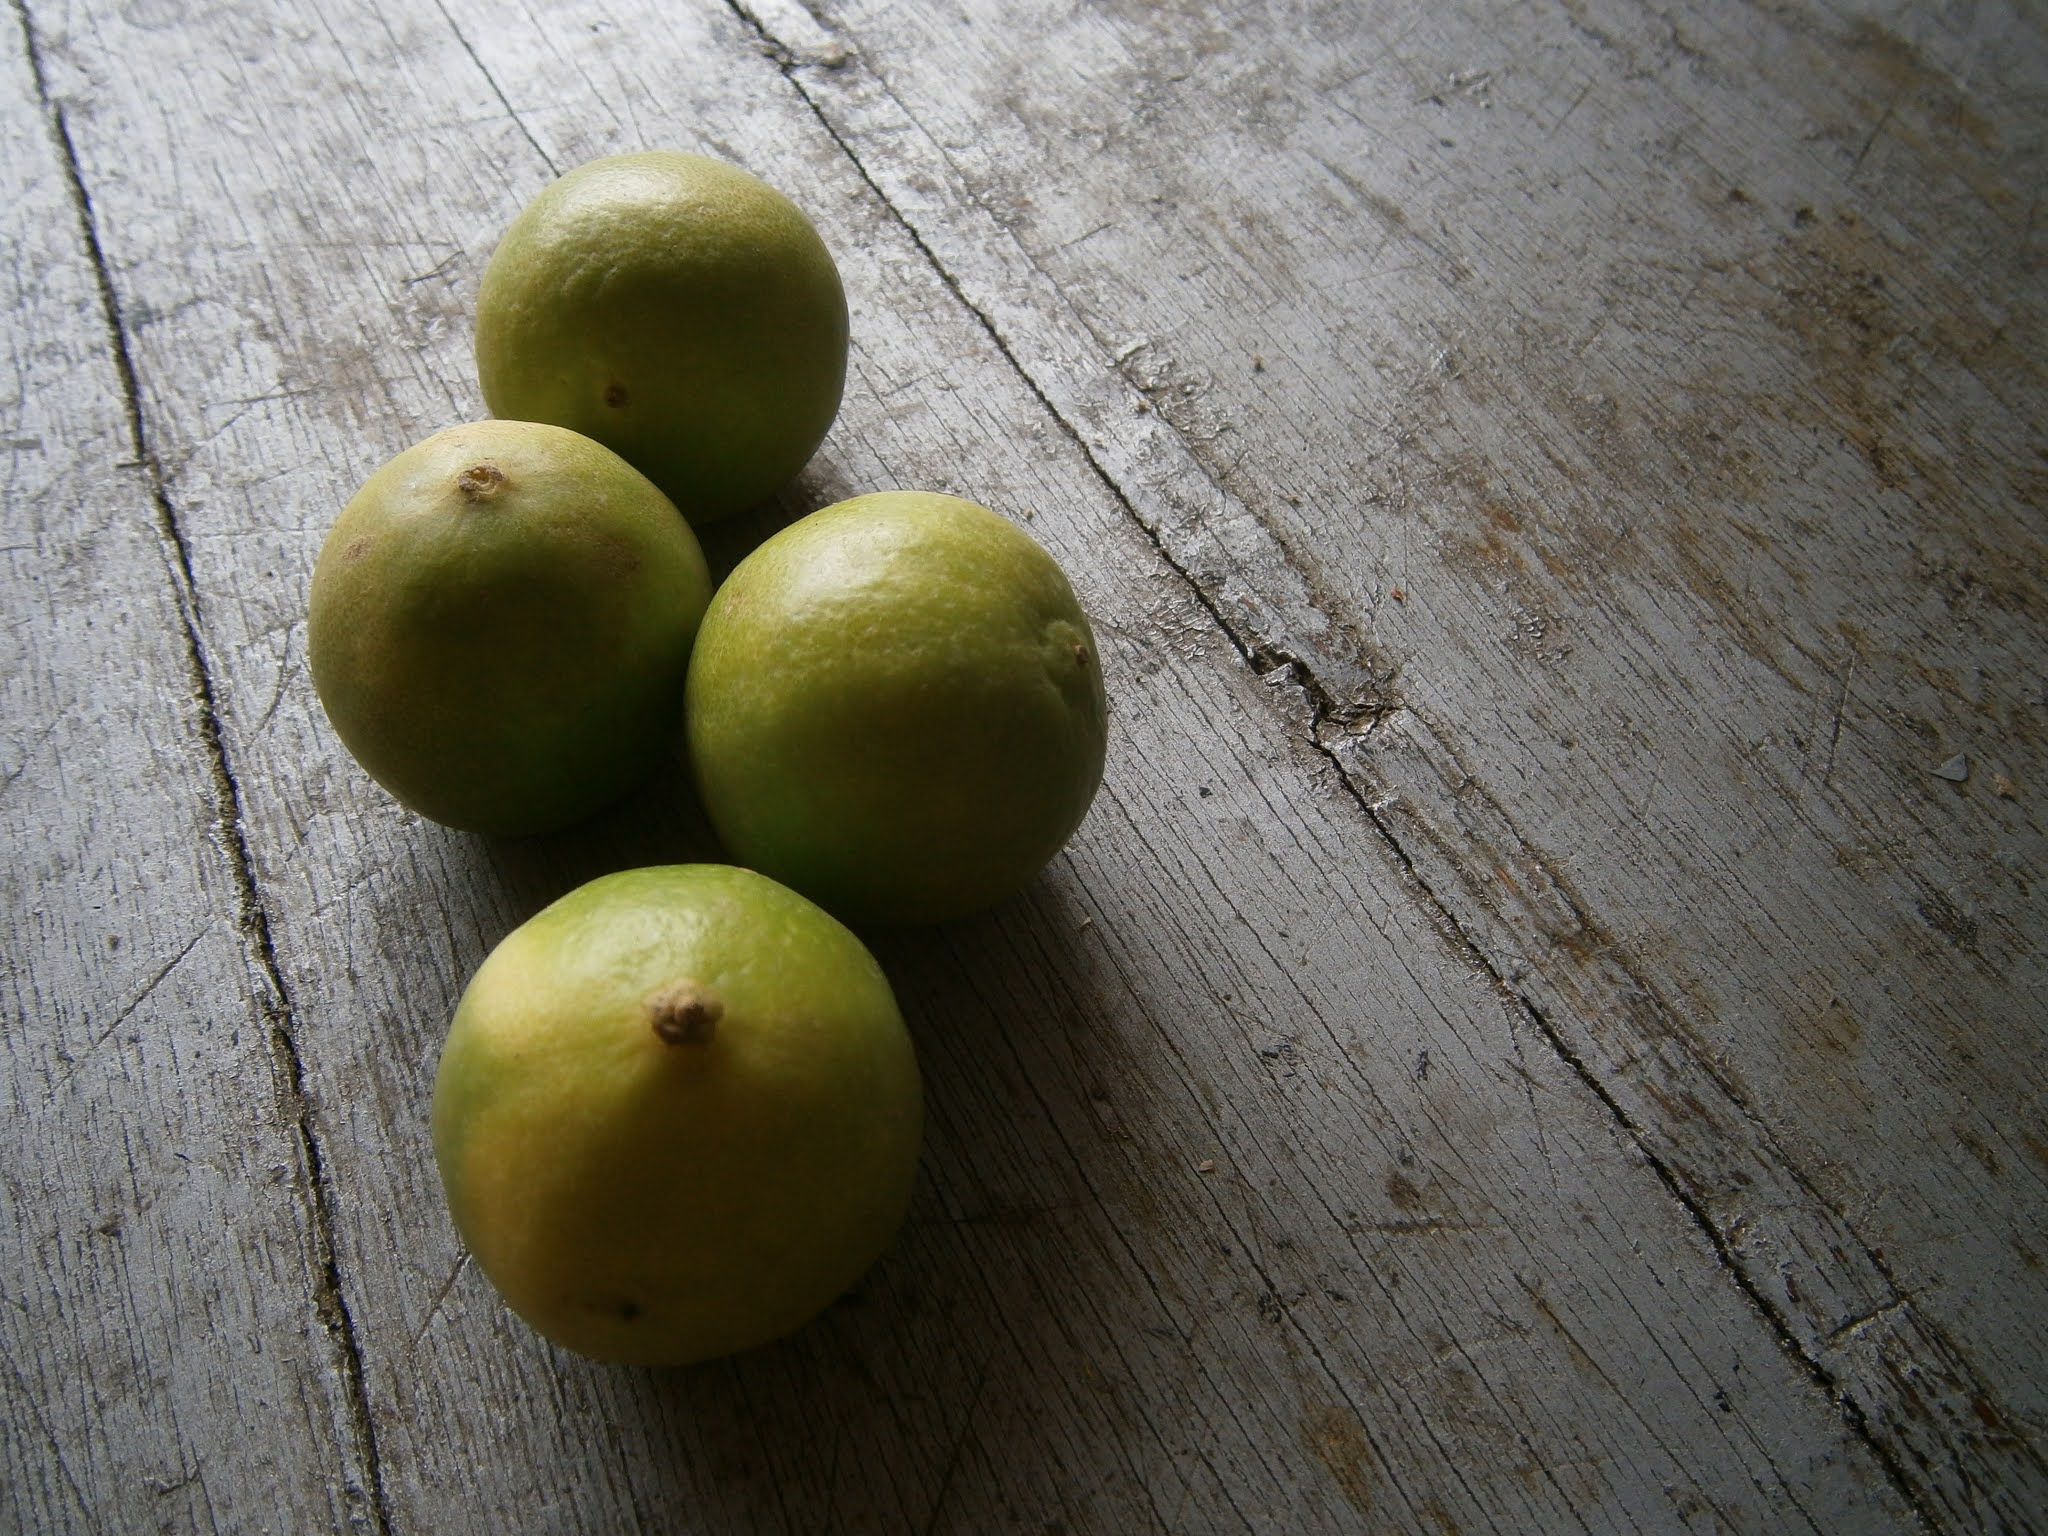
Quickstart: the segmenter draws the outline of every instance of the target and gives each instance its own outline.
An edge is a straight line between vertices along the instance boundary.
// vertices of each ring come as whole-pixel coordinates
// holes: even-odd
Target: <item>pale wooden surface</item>
[[[2021,6],[1441,5],[632,4],[17,0],[6,52],[5,628],[0,670],[7,1126],[0,1164],[0,1527],[30,1530],[696,1531],[2014,1531],[2048,1528],[2048,1212],[2042,803],[2048,787],[2048,387],[2043,380],[2048,24]],[[510,1319],[461,1254],[439,1204],[424,1115],[441,1028],[470,969],[526,912],[603,868],[711,854],[675,770],[592,828],[534,845],[487,844],[397,813],[328,734],[303,672],[304,586],[325,525],[366,471],[430,429],[477,413],[466,314],[495,233],[554,169],[657,144],[721,153],[789,191],[839,255],[854,310],[855,359],[841,422],[784,503],[715,536],[715,561],[808,506],[894,484],[957,491],[1024,519],[1071,571],[1103,637],[1115,732],[1105,793],[1071,849],[1026,897],[983,920],[874,939],[918,1036],[932,1124],[910,1226],[859,1292],[784,1345],[686,1372],[621,1372],[558,1354]]]

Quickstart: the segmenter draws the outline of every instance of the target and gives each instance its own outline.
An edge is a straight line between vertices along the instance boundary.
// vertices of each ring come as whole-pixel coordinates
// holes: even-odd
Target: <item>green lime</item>
[[[848,315],[838,270],[813,226],[786,197],[745,171],[703,156],[657,150],[598,159],[544,187],[508,228],[485,269],[476,301],[476,357],[484,399],[496,415],[556,423],[603,441],[654,480],[694,524],[721,518],[772,495],[807,462],[837,414],[847,363]]]
[[[851,921],[934,922],[987,906],[1020,889],[1054,856],[1082,821],[1103,776],[1106,703],[1094,639],[1070,585],[1051,556],[1012,522],[973,502],[930,493],[888,492],[843,501],[800,520],[755,549],[715,594],[694,652],[686,698],[687,733],[694,772],[710,819],[734,858],[796,888]]]
[[[488,420],[446,429],[400,454],[371,475],[339,515],[316,561],[309,598],[308,668],[336,733],[365,769],[397,799],[433,820],[467,830],[510,835],[544,831],[578,820],[622,794],[649,772],[674,735],[689,651],[711,589],[708,571],[693,532],[653,484],[600,444],[554,426]]]
[[[433,1145],[453,1219],[478,1265],[517,1314],[554,1342],[595,1358],[641,1364],[680,1364],[749,1348],[795,1330],[854,1282],[885,1249],[907,1210],[921,1136],[921,1088],[912,1046],[883,973],[857,938],[814,904],[760,875],[724,866],[683,864],[607,875],[563,897],[509,935],[481,965],[460,1002],[438,1068],[432,1107]]]

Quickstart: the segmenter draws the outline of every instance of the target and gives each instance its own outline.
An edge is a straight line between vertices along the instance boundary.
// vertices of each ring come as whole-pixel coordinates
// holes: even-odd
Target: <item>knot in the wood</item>
[[[457,476],[456,485],[466,499],[472,503],[482,502],[495,496],[504,486],[507,478],[502,471],[493,464],[479,463],[464,470]]]
[[[715,1036],[717,1025],[723,1015],[723,1003],[694,983],[685,981],[663,988],[646,1000],[652,1030],[661,1040],[672,1046],[708,1044]]]

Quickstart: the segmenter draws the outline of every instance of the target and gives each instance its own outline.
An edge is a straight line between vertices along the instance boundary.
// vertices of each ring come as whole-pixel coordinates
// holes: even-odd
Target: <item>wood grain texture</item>
[[[169,494],[190,511],[199,583],[240,592],[218,615],[230,753],[250,788],[249,823],[343,1208],[339,1240],[366,1355],[384,1486],[402,1528],[667,1521],[688,1510],[703,1529],[984,1528],[990,1523],[1335,1530],[1363,1517],[1511,1529],[1602,1519],[1655,1527],[1710,1513],[1761,1529],[1848,1513],[1878,1529],[1904,1515],[1882,1472],[1775,1345],[1687,1220],[1556,1060],[1524,1061],[1516,1010],[1443,934],[1296,725],[1299,702],[1256,679],[738,21],[713,10],[651,48],[652,27],[533,30],[521,16],[455,9],[432,27],[365,10],[330,18],[342,37],[394,34],[391,51],[366,62],[307,38],[275,81],[219,69],[233,15],[167,38],[100,20],[89,67],[123,101],[182,39],[180,119],[217,118],[248,90],[325,101],[373,88],[392,121],[474,115],[535,145],[523,186],[391,136],[366,183],[321,190],[316,211],[264,208],[303,147],[184,160],[185,176],[218,179],[246,237],[247,253],[211,230],[152,247],[171,217],[145,164],[105,199],[132,231],[123,279],[161,323],[140,336],[145,399],[179,467]],[[1098,822],[1110,827],[1021,911],[883,951],[921,1033],[934,1107],[928,1179],[903,1247],[854,1307],[779,1350],[673,1379],[624,1376],[552,1354],[506,1318],[447,1233],[422,1132],[430,1064],[455,991],[490,941],[598,853],[574,839],[542,851],[493,849],[398,817],[338,754],[291,667],[302,576],[329,512],[369,461],[437,422],[468,384],[461,316],[478,257],[548,165],[682,136],[771,174],[813,211],[846,264],[861,339],[846,420],[800,497],[897,482],[970,492],[1032,518],[1105,623],[1122,746]],[[365,444],[351,358],[376,367],[403,414]],[[354,262],[277,260],[309,221]],[[297,346],[252,373],[249,310]],[[243,582],[252,540],[301,579]],[[421,265],[437,228],[460,230],[460,258]],[[634,850],[643,859],[688,844],[681,825]],[[222,392],[251,410],[216,432]],[[646,826],[645,804],[598,837]],[[280,464],[280,445],[335,444]]]
[[[1292,664],[1315,705],[1314,731],[1421,879],[1672,1182],[1803,1357],[1846,1396],[1940,1519],[1989,1530],[2027,1524],[2048,1504],[2041,1441],[2043,1129],[2035,1062],[2047,1009],[2039,901],[2042,704],[2041,260],[2036,223],[2048,54],[2037,18],[1991,7],[1952,17],[1697,5],[1669,15],[1585,6],[1484,14],[1335,7],[984,9],[934,37],[905,12],[851,2],[819,13],[762,5],[803,85],[960,287],[1254,658]],[[1961,750],[1977,767],[1960,787],[1932,772]]]
[[[1737,880],[1724,829],[1799,856],[1802,823],[1666,717],[1784,706],[1699,589],[1737,569],[1715,524],[1691,587],[1626,564],[1570,583],[1538,555],[1537,484],[1515,483],[1517,529],[1479,521],[1495,475],[1537,477],[1582,427],[1530,405],[1461,325],[1525,323],[1536,358],[1601,304],[1531,282],[1548,238],[1671,258],[1630,218],[1669,160],[1697,31],[1577,10],[1513,12],[1488,75],[1442,70],[1488,28],[1458,13],[1118,8],[969,14],[935,9],[346,2],[311,8],[30,0],[28,15],[92,210],[162,515],[181,547],[144,593],[196,661],[221,754],[176,756],[212,798],[180,841],[170,769],[141,770],[127,802],[237,908],[240,975],[157,992],[185,1029],[245,998],[303,1160],[289,1193],[312,1305],[330,1242],[346,1339],[320,1337],[332,1438],[234,1490],[246,1524],[403,1530],[1545,1531],[2022,1529],[2037,1510],[2023,1368],[2040,1357],[2007,1272],[1982,1256],[2040,1205],[1932,1145],[1871,1147],[1908,1115],[2023,1109],[2029,949],[1994,976],[1913,951],[1912,1000],[2005,1006],[1969,1063],[1909,1094],[1900,1019],[1864,1031],[1853,1077],[1800,1060],[1776,1001],[1724,1002],[1776,952],[1723,916],[1738,896],[1812,925],[1810,970],[1846,974],[1882,940],[1881,904],[1805,859],[1774,883]],[[618,1372],[551,1351],[509,1317],[461,1253],[442,1213],[424,1122],[440,1032],[469,970],[522,915],[599,870],[712,853],[675,769],[587,830],[535,843],[487,844],[403,816],[345,759],[303,675],[304,586],[325,525],[369,468],[431,429],[477,413],[465,318],[495,233],[551,172],[608,151],[664,144],[709,150],[764,174],[810,211],[842,263],[854,309],[855,361],[841,424],[783,503],[713,537],[718,561],[805,507],[894,483],[970,494],[1024,520],[1070,570],[1103,638],[1116,731],[1109,782],[1075,845],[1028,895],[987,919],[875,939],[919,1040],[932,1124],[905,1237],[854,1295],[775,1348],[681,1373]],[[1543,165],[1573,189],[1517,246],[1504,216],[1512,134],[1453,176],[1436,114],[1535,112],[1507,89],[1527,59],[1529,92],[1587,89]],[[1563,509],[1614,522],[1630,458],[1680,474],[1637,443],[1580,467]],[[54,1464],[97,1431],[53,1420],[22,1524],[65,1524]],[[1752,335],[1745,389],[1797,395],[1810,345]],[[1813,783],[1863,783],[1846,683]],[[1978,1246],[1942,1249],[1910,1211],[1950,1188]],[[1666,383],[1713,333],[1690,316],[1636,365]],[[1723,138],[1740,139],[1739,87],[1701,64]],[[212,1192],[180,1210],[179,1239],[235,1218]],[[1459,561],[1457,538],[1486,525],[1508,552]],[[1884,843],[1865,874],[1896,882],[1911,850]],[[1760,470],[1750,520],[1790,515]],[[25,972],[58,997],[63,965],[34,955]],[[1825,103],[1822,84],[1783,78],[1779,99]],[[1382,185],[1363,139],[1400,148]],[[1600,847],[1600,871],[1559,859],[1558,847]],[[1969,1278],[1918,1293],[1937,1263]],[[1888,1204],[1843,1195],[1883,1176]],[[218,1259],[228,1291],[259,1269]]]
[[[11,1531],[360,1529],[373,1524],[370,1474],[287,1059],[280,1051],[272,991],[237,879],[226,787],[217,775],[176,527],[162,520],[138,446],[62,118],[47,112],[13,17],[0,59],[0,116],[9,153],[0,173],[0,276],[8,365],[0,391],[0,495],[5,504],[0,637],[0,1055],[6,1081],[0,1164],[0,1524]]]

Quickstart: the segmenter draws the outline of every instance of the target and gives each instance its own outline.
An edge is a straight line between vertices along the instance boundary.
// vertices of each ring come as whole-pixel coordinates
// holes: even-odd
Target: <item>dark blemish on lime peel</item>
[[[624,408],[628,399],[628,394],[623,385],[615,382],[607,386],[602,397],[605,405],[614,409]]]
[[[456,486],[470,503],[486,501],[497,495],[507,482],[507,476],[493,464],[481,463],[465,469],[457,476]]]
[[[723,1014],[723,1005],[717,998],[703,991],[694,982],[681,982],[660,990],[648,999],[647,1007],[653,1032],[669,1046],[708,1045],[715,1036],[716,1027]]]

